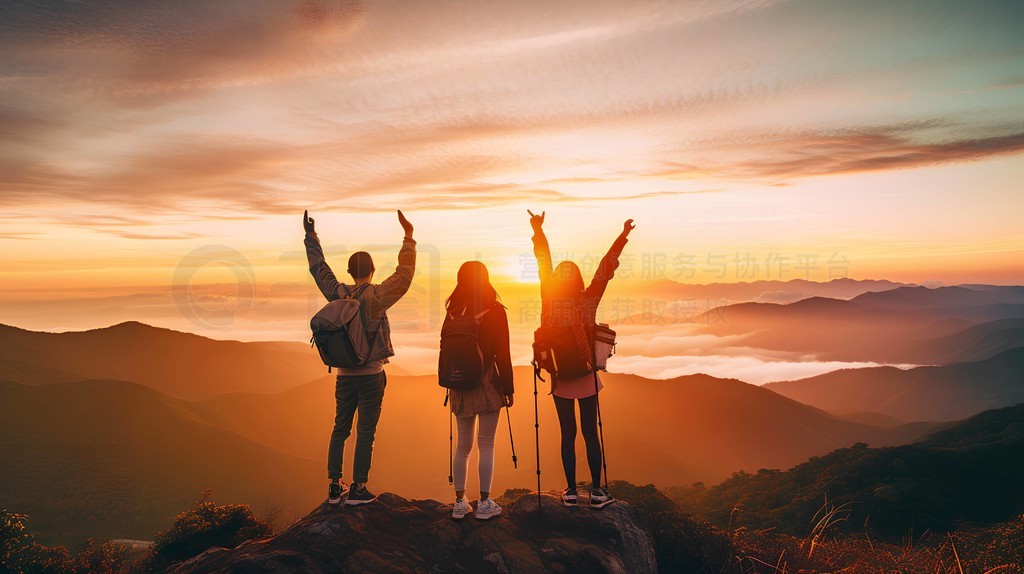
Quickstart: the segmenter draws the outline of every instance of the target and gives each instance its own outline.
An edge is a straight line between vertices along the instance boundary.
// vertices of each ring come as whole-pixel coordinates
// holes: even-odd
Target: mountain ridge
[[[814,457],[787,470],[760,470],[756,474],[738,473],[714,487],[697,486],[669,488],[666,493],[684,508],[719,526],[738,524],[754,529],[773,528],[792,535],[803,536],[809,527],[807,521],[824,504],[841,509],[839,529],[854,532],[866,531],[895,540],[906,537],[909,528],[916,532],[930,530],[943,531],[970,522],[992,523],[1012,519],[1024,511],[1024,458],[1018,456],[1024,446],[1024,403],[990,411],[950,424],[911,444],[879,448],[859,444]]]
[[[840,416],[852,412],[875,412],[906,421],[946,421],[962,419],[983,411],[1024,402],[1024,346],[1001,353],[985,360],[937,366],[924,366],[906,369],[887,366],[840,370],[799,380],[768,383],[764,388]]]
[[[158,327],[135,321],[128,321],[105,327],[81,331],[55,333],[28,330],[8,325],[0,325],[0,378],[24,384],[40,384],[99,378],[126,380],[146,385],[165,393],[185,399],[198,399],[228,392],[257,389],[267,392],[275,392],[319,377],[326,371],[316,354],[300,343],[276,342],[246,342],[214,339],[191,333]]]

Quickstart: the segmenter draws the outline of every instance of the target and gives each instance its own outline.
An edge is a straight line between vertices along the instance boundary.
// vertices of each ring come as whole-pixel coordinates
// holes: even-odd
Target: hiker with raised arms
[[[445,304],[446,312],[441,332],[438,372],[439,385],[448,389],[446,404],[457,421],[458,439],[452,458],[451,477],[456,497],[452,513],[452,518],[461,519],[473,511],[475,518],[485,520],[501,514],[502,508],[490,498],[494,468],[494,443],[501,410],[512,406],[514,390],[507,313],[490,281],[487,267],[479,261],[466,261],[457,273],[457,284]],[[477,422],[476,439],[479,453],[478,470],[480,497],[475,512],[465,497],[469,458]]]
[[[595,339],[597,311],[602,297],[619,264],[619,257],[634,226],[632,219],[625,221],[622,231],[600,262],[590,284],[585,286],[579,267],[571,261],[563,261],[553,268],[550,248],[542,227],[545,220],[545,212],[537,216],[528,210],[534,233],[532,239],[538,266],[542,299],[541,326],[535,333],[534,350],[535,375],[544,367],[551,376],[552,391],[561,433],[561,455],[567,486],[562,495],[563,504],[574,507],[578,502],[576,476],[575,440],[577,431],[576,404],[579,404],[579,426],[584,437],[591,480],[589,502],[591,506],[602,507],[612,502],[613,498],[601,481],[603,437],[599,438],[598,427],[600,414],[598,394],[603,386],[597,373],[599,366],[608,356],[596,357]]]
[[[384,366],[394,354],[387,311],[409,290],[415,271],[416,243],[413,237],[413,227],[400,210],[396,213],[405,232],[395,272],[378,284],[372,282],[375,270],[372,257],[365,250],[354,253],[349,257],[347,270],[355,283],[351,285],[340,283],[326,261],[314,227],[314,221],[306,211],[303,216],[304,241],[310,271],[317,286],[329,303],[312,320],[313,337],[322,358],[329,368],[337,368],[335,391],[336,414],[329,445],[327,467],[329,483],[328,505],[339,505],[345,497],[345,505],[359,505],[373,502],[377,498],[367,488],[374,438],[387,381]],[[350,435],[354,416],[358,410],[358,420],[351,490],[341,481],[344,445]]]

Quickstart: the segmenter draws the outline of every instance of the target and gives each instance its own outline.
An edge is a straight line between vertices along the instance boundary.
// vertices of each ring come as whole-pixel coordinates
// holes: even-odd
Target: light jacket
[[[409,290],[414,275],[416,255],[416,241],[406,236],[399,252],[398,261],[395,272],[378,284],[370,284],[359,294],[361,322],[366,329],[370,344],[370,352],[367,362],[380,361],[387,362],[387,358],[394,355],[390,332],[390,326],[386,311],[400,299]],[[316,233],[308,232],[304,241],[310,271],[318,288],[328,301],[336,300],[353,291],[355,286],[340,283],[326,261]]]

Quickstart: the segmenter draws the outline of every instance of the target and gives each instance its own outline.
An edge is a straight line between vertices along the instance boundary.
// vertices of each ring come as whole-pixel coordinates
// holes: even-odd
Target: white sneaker
[[[461,519],[474,510],[472,508],[466,498],[456,499],[454,506],[453,504],[452,519]]]
[[[501,514],[502,508],[490,498],[488,498],[479,502],[474,515],[476,519],[485,520]]]

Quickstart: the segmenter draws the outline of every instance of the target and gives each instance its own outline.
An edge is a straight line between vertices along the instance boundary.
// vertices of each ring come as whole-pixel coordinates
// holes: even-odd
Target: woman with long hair
[[[608,283],[619,265],[619,257],[634,226],[632,219],[625,221],[622,231],[600,263],[590,284],[585,286],[579,267],[571,261],[563,261],[553,268],[549,244],[542,228],[546,214],[536,215],[528,210],[534,234],[532,238],[540,276],[542,302],[541,319],[542,326],[564,327],[570,325],[581,325],[585,329],[588,345],[593,353],[593,329],[596,324],[597,310]],[[577,430],[576,403],[579,403],[579,425],[585,441],[587,457],[591,477],[590,504],[601,508],[613,500],[611,494],[601,486],[602,456],[597,427],[598,405],[598,392],[603,386],[595,371],[586,375],[574,377],[553,377],[553,396],[561,433],[561,457],[567,484],[562,496],[563,503],[568,506],[577,505],[576,465],[575,442]]]
[[[453,458],[453,479],[456,498],[451,517],[461,519],[473,510],[465,497],[469,455],[473,445],[475,428],[479,422],[476,439],[479,452],[478,466],[480,497],[474,516],[479,519],[488,519],[501,513],[501,507],[490,498],[494,465],[494,442],[501,409],[512,406],[514,393],[507,313],[490,281],[487,267],[479,261],[467,261],[459,268],[456,287],[446,301],[445,325],[459,317],[475,317],[477,341],[483,359],[481,379],[467,390],[450,389],[450,408],[457,421],[458,439]]]

